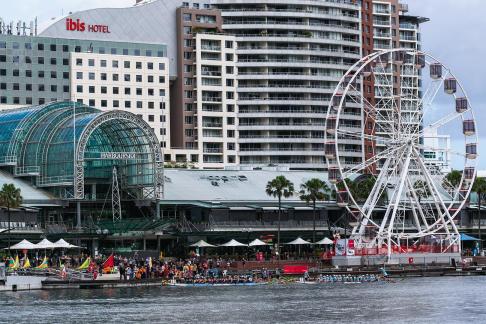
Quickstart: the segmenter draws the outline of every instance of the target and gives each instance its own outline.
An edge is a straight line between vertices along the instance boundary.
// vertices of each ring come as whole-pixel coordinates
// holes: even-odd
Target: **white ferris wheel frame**
[[[328,107],[326,122],[325,143],[334,142],[335,159],[326,158],[328,167],[335,166],[339,172],[340,180],[344,187],[350,202],[345,206],[348,212],[354,214],[358,211],[357,225],[353,227],[351,238],[355,239],[358,247],[376,247],[385,245],[390,256],[393,243],[400,247],[400,240],[417,240],[435,234],[445,236],[448,245],[444,246],[444,252],[452,245],[456,245],[460,248],[460,235],[454,220],[465,205],[472,188],[472,183],[476,177],[478,158],[470,159],[464,154],[464,166],[460,183],[457,188],[453,188],[452,201],[447,203],[443,200],[434,180],[423,160],[423,155],[411,144],[407,151],[407,156],[401,164],[401,168],[407,171],[400,175],[399,181],[389,200],[384,217],[379,224],[373,220],[372,214],[383,192],[387,190],[386,185],[382,188],[386,175],[382,170],[387,169],[390,158],[385,159],[381,172],[377,175],[375,184],[369,196],[363,205],[358,204],[345,180],[345,174],[358,174],[385,157],[379,155],[366,161],[364,150],[364,139],[374,137],[364,133],[364,108],[366,99],[363,94],[363,73],[366,67],[373,72],[373,62],[382,57],[390,55],[392,62],[380,62],[391,65],[393,78],[393,57],[395,52],[404,52],[404,56],[412,54],[415,61],[417,55],[422,55],[424,59],[424,67],[430,66],[431,62],[441,65],[442,70],[437,89],[432,89],[433,79],[415,107],[420,109],[419,126],[423,124],[423,120],[426,110],[433,102],[438,93],[444,85],[447,76],[457,81],[457,92],[467,99],[467,110],[460,113],[455,111],[432,124],[437,128],[460,117],[464,121],[464,116],[467,112],[475,124],[475,132],[473,136],[464,136],[464,145],[471,142],[467,138],[474,138],[476,145],[476,151],[479,143],[477,125],[469,98],[461,83],[454,75],[451,70],[434,57],[424,52],[405,48],[400,48],[375,52],[363,58],[351,66],[342,77],[334,91]],[[347,171],[340,159],[339,148],[339,128],[340,116],[351,88],[359,93],[362,111],[362,131],[363,163]],[[435,222],[429,224],[425,218],[420,197],[418,198],[408,175],[412,157],[413,155],[423,173],[424,179],[430,190],[439,215],[435,215]],[[412,193],[409,198],[412,212],[417,228],[415,232],[393,232],[395,219],[405,185]],[[364,241],[364,230],[370,224],[379,230],[372,242]],[[335,116],[335,131],[331,135],[327,131],[331,115]],[[465,170],[470,161],[474,169],[472,179],[467,180]],[[341,96],[337,112],[333,112],[333,105],[334,99],[339,93]],[[386,148],[387,154],[397,153],[403,144],[393,151]],[[425,134],[421,128],[416,141]],[[402,97],[402,83],[400,78],[400,104]],[[359,79],[360,87],[353,86]],[[453,98],[458,99],[457,94],[453,92]],[[376,105],[369,104],[377,112]],[[395,99],[391,99],[392,103],[392,110]],[[393,90],[393,79],[390,85]],[[398,110],[401,117],[401,106]],[[391,93],[392,98],[398,96]],[[339,191],[335,184],[336,193]],[[467,188],[466,192],[460,189]],[[425,227],[420,224],[422,220]],[[433,212],[433,208],[427,212]]]

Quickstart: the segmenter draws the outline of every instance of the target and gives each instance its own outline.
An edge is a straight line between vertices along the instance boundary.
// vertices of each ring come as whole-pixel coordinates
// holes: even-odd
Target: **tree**
[[[10,239],[11,235],[10,234],[11,226],[10,228],[11,222],[11,208],[19,208],[22,203],[22,199],[21,192],[20,188],[16,188],[14,184],[4,184],[0,192],[0,205],[7,208],[8,220],[8,246],[10,247],[11,244]]]
[[[473,184],[472,191],[476,193],[477,195],[478,203],[478,234],[480,242],[480,248],[482,248],[481,226],[481,203],[486,197],[486,179],[484,178],[476,177],[476,178]]]
[[[300,199],[308,203],[312,202],[313,208],[313,243],[317,242],[316,241],[315,237],[316,225],[316,201],[321,201],[330,199],[328,193],[330,189],[325,182],[317,178],[312,178],[301,185],[300,195]]]
[[[455,170],[453,170],[445,176],[444,182],[451,185],[455,188],[457,188],[459,185],[461,181],[462,177],[462,172]]]
[[[277,246],[278,260],[280,260],[280,240],[281,218],[281,201],[282,197],[287,198],[293,196],[294,190],[294,186],[292,182],[283,176],[278,176],[267,183],[266,187],[266,191],[267,195],[271,196],[278,199],[278,225],[277,242]]]

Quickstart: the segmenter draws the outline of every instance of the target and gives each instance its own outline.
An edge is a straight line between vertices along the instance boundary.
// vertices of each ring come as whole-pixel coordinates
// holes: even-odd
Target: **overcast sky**
[[[403,2],[408,3],[411,14],[430,18],[430,22],[423,24],[422,33],[423,49],[434,56],[451,69],[464,86],[469,96],[475,112],[482,144],[479,149],[482,155],[480,167],[486,170],[486,65],[484,61],[486,56],[486,44],[484,36],[486,29],[486,0],[403,0]],[[7,21],[21,19],[27,21],[37,16],[40,22],[44,22],[72,11],[101,7],[121,7],[133,5],[135,0],[21,0],[17,1],[4,1],[0,16]]]

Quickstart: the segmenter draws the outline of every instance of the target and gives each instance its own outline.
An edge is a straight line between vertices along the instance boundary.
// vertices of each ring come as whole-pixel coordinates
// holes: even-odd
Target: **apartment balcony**
[[[299,30],[306,31],[331,32],[344,32],[348,34],[354,34],[359,35],[359,30],[358,26],[335,24],[311,24],[301,23],[279,22],[245,22],[243,23],[239,23],[229,24],[225,23],[221,26],[224,30],[241,29],[245,29],[249,28],[253,29],[257,29],[282,30],[280,29],[299,31]]]
[[[399,26],[400,30],[401,29],[416,30],[417,29],[417,25],[409,23],[400,23]]]
[[[203,127],[206,128],[220,128],[224,125],[221,123],[216,123],[206,122],[208,123],[203,123]]]
[[[361,40],[357,39],[348,38],[340,39],[335,39],[324,37],[306,37],[297,35],[289,34],[285,35],[277,34],[237,34],[236,37],[237,42],[278,42],[288,42],[305,43],[322,44],[326,45],[330,44],[348,46],[359,46]]]
[[[221,51],[221,47],[220,46],[208,45],[201,45],[201,50],[206,51],[216,52],[220,52]]]
[[[201,71],[201,75],[207,77],[221,77],[221,72],[217,71]]]
[[[223,149],[221,148],[204,148],[203,151],[203,153],[212,154],[221,154],[223,153]]]
[[[319,131],[323,131],[325,130],[325,126],[324,124],[304,125],[291,125],[293,124],[287,125],[283,124],[279,125],[267,125],[263,124],[245,125],[241,125],[241,123],[238,127],[239,132],[240,131],[249,130],[263,130],[261,131],[270,130],[282,130],[305,131],[310,130]]]
[[[359,22],[359,17],[358,13],[354,14],[337,14],[324,10],[318,10],[303,8],[288,8],[284,9],[270,8],[238,8],[236,9],[225,9],[221,12],[223,17],[242,17],[248,19],[254,17],[278,17],[287,18],[291,17],[300,18],[316,18],[338,20],[353,22]],[[339,5],[330,2],[325,4],[327,6],[339,6],[339,8],[354,9],[357,13],[360,9],[356,4],[349,1],[349,4],[339,3]],[[313,1],[306,1],[304,0],[302,4]],[[308,5],[314,6],[315,2]]]
[[[239,140],[240,143],[292,143],[290,142],[299,143],[315,143],[322,144],[324,140],[324,136],[317,137],[309,135],[241,135],[240,133]]]
[[[391,25],[390,20],[383,20],[377,19],[373,19],[373,25],[378,26],[390,27]]]
[[[222,103],[222,97],[215,97],[203,96],[202,98],[202,102],[217,103]]]

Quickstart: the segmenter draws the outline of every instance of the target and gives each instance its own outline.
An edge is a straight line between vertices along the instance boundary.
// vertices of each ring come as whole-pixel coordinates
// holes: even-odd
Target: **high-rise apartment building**
[[[361,58],[360,6],[357,1],[313,1],[291,0],[280,1],[258,0],[245,1],[213,0],[211,5],[221,10],[224,31],[236,36],[238,60],[238,122],[240,164],[254,167],[272,164],[284,165],[297,169],[325,169],[324,147],[325,119],[330,98],[338,81],[354,62]],[[352,126],[361,127],[360,106],[350,104],[344,121]],[[346,160],[351,163],[362,160],[361,144],[352,144],[346,150]]]
[[[177,66],[178,76],[172,86],[173,101],[171,106],[172,140],[172,152],[171,160],[178,162],[188,162],[199,168],[221,168],[238,164],[237,151],[236,63],[236,42],[234,37],[222,33],[221,25],[222,21],[219,9],[208,9],[209,5],[198,6],[185,3],[176,10],[178,58]]]

